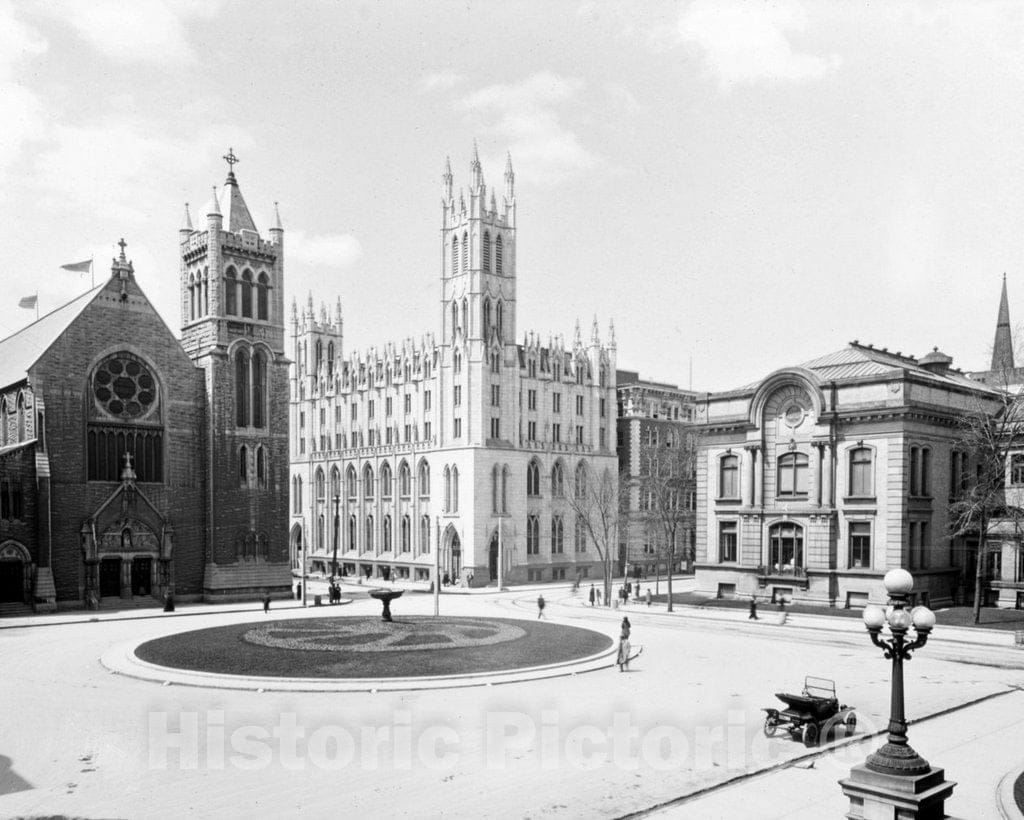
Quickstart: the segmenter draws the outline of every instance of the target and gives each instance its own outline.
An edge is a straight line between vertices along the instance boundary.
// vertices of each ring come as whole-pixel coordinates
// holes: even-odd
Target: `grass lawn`
[[[140,659],[157,665],[226,674],[281,677],[340,678],[383,678],[446,675],[510,670],[569,661],[595,654],[613,645],[610,637],[587,629],[553,624],[549,622],[511,619],[407,616],[386,624],[378,617],[334,616],[281,621],[266,620],[185,632],[147,642],[135,651]]]
[[[972,607],[951,607],[936,610],[937,625],[972,627],[1001,630],[1024,630],[1024,610],[1001,609],[992,607],[982,607],[980,624],[974,625],[974,613]],[[677,593],[673,595],[673,604],[710,608],[749,609],[749,599],[714,599],[692,593]],[[787,612],[799,614],[810,614],[861,619],[862,609],[833,608],[809,605],[793,604],[786,607]],[[758,603],[758,613],[778,611],[776,606],[759,598]],[[653,596],[653,601],[663,604],[667,602],[667,595]]]

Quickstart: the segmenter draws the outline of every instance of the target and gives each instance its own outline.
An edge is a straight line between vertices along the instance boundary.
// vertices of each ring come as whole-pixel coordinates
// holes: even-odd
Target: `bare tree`
[[[641,513],[645,513],[650,532],[656,535],[656,548],[667,564],[668,611],[673,611],[672,592],[672,573],[679,559],[692,560],[689,544],[682,543],[686,534],[694,525],[695,513],[691,501],[695,492],[696,444],[693,434],[682,436],[672,432],[660,443],[649,443],[641,446],[639,484]]]
[[[620,498],[620,482],[617,474],[606,467],[600,474],[595,474],[581,461],[575,473],[571,492],[566,493],[566,500],[576,519],[575,526],[596,548],[603,567],[604,603],[611,606],[612,582],[612,556],[618,542]]]
[[[1012,454],[1024,450],[1024,388],[1019,383],[1022,373],[1008,369],[994,374],[987,381],[992,393],[978,400],[975,410],[958,417],[962,440],[954,453],[954,483],[950,508],[951,537],[977,540],[965,554],[963,584],[967,585],[968,556],[974,556],[974,623],[979,623],[989,555],[993,548],[989,546],[988,535],[1008,529],[1018,536],[1024,512],[1017,504],[1008,503],[1006,481]]]

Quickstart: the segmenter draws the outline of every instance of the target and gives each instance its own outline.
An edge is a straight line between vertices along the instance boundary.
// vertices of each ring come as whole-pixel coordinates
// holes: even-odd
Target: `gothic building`
[[[265,241],[256,231],[232,172],[211,203],[205,230],[193,230],[188,217],[181,233],[182,342],[175,337],[144,294],[123,246],[107,280],[3,340],[0,345],[0,604],[14,610],[29,604],[41,609],[153,602],[170,592],[180,599],[224,599],[290,591],[287,557],[287,363],[283,351],[282,230],[276,226]]]
[[[595,323],[587,343],[577,327],[571,344],[525,332],[517,343],[517,255],[516,204],[511,158],[507,161],[501,205],[486,184],[474,149],[469,188],[455,196],[450,164],[443,174],[440,300],[435,332],[359,352],[345,350],[340,301],[329,318],[326,307],[315,313],[312,296],[302,313],[292,306],[291,467],[291,548],[296,570],[304,558],[312,571],[344,573],[379,578],[431,579],[436,565],[454,581],[483,585],[498,579],[513,582],[599,577],[602,563],[567,501],[567,493],[582,492],[586,481],[607,472],[615,479],[615,342],[601,343]]]

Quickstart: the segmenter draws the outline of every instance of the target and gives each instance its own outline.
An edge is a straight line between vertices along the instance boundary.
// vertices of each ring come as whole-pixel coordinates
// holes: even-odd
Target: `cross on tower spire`
[[[228,153],[222,157],[229,165],[229,171],[228,178],[232,180],[234,176],[233,171],[233,165],[241,161],[233,152],[233,148],[229,147]]]
[[[120,248],[120,261],[126,261],[125,248],[127,244],[122,237],[118,243],[117,243]]]

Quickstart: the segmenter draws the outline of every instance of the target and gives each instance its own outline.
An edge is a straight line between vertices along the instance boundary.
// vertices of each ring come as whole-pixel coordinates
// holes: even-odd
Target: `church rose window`
[[[108,415],[123,419],[135,419],[146,415],[152,408],[156,399],[156,382],[152,375],[142,363],[128,353],[119,353],[107,359],[99,365],[93,377],[93,394],[98,405]]]
[[[118,481],[125,466],[125,455],[129,453],[131,465],[138,480],[144,482],[163,482],[163,429],[160,417],[159,386],[148,365],[126,350],[107,357],[96,366],[89,380],[89,390],[93,399],[86,438],[87,478],[91,481]]]

